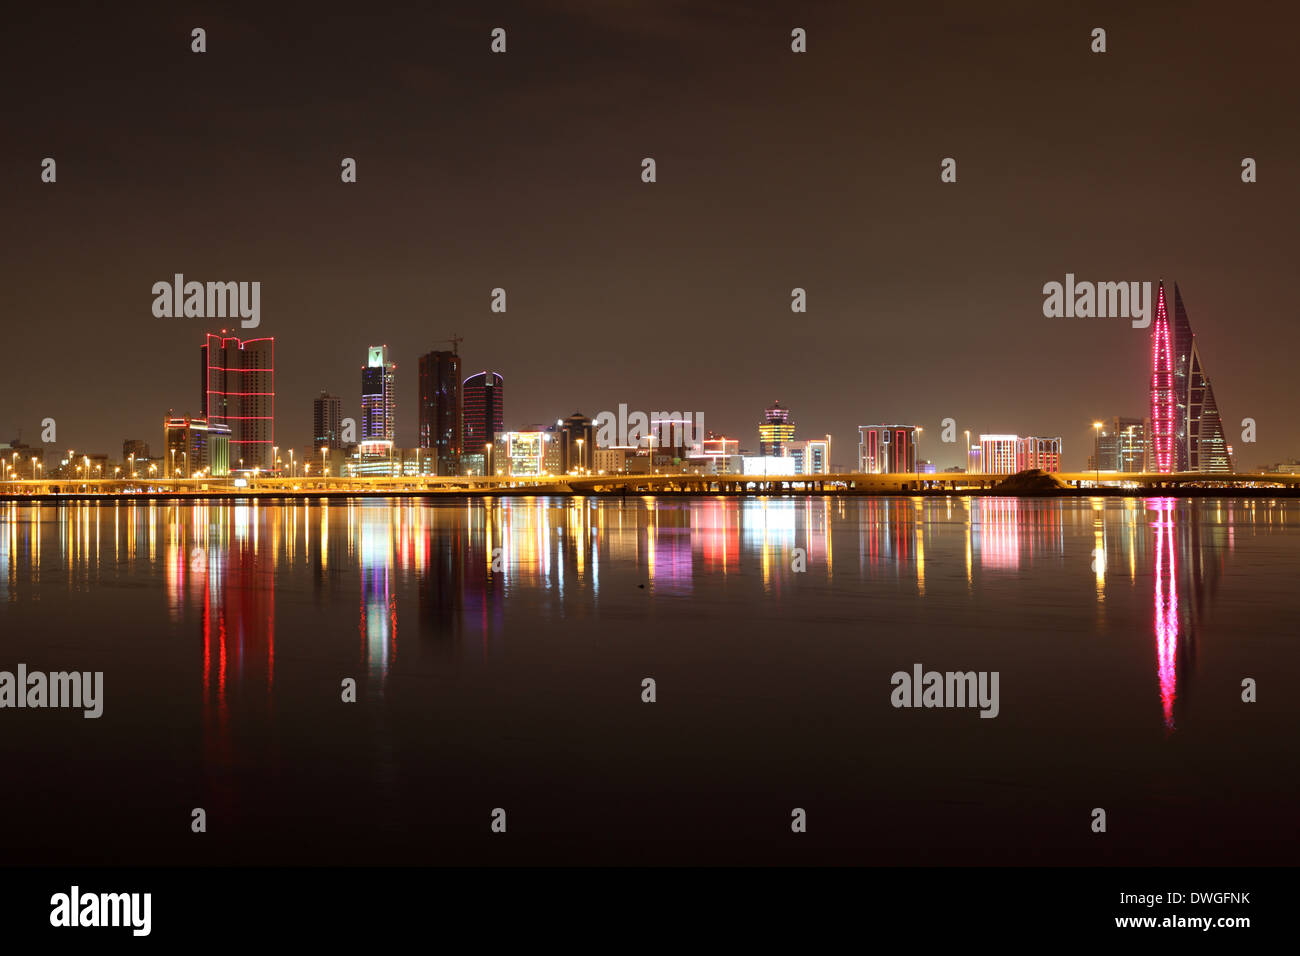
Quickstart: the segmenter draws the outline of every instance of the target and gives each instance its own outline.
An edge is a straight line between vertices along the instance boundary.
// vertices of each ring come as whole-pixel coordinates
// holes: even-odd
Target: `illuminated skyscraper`
[[[460,358],[456,351],[442,351],[434,350],[420,357],[419,364],[419,447],[434,450],[437,475],[458,475],[461,456],[464,450],[461,367]]]
[[[788,446],[795,438],[795,425],[789,422],[789,410],[781,406],[778,401],[765,411],[765,422],[759,426],[760,450],[760,457],[785,457],[789,451]]]
[[[503,401],[504,397],[503,377],[497,373],[484,371],[468,377],[463,383],[464,417],[464,439],[466,454],[482,454],[486,445],[493,444],[504,429]]]
[[[1172,336],[1173,346],[1175,401],[1175,443],[1177,470],[1225,473],[1230,471],[1226,442],[1218,408],[1210,382],[1205,373],[1197,341],[1191,329],[1179,288],[1175,283],[1175,313]]]
[[[274,338],[243,340],[225,334],[208,334],[201,349],[202,379],[200,417],[212,426],[224,425],[230,428],[229,457],[232,468],[252,469],[271,470],[273,466],[275,388],[274,383]]]
[[[1159,287],[1156,314],[1152,335],[1152,376],[1150,386],[1152,432],[1152,451],[1154,470],[1159,473],[1171,473],[1177,466],[1178,461],[1175,451],[1175,435],[1176,405],[1173,352],[1163,284],[1161,280]]]
[[[388,361],[388,346],[370,346],[368,353],[368,361],[362,372],[362,419],[361,443],[395,442],[395,408],[396,404],[395,377],[396,365]]]

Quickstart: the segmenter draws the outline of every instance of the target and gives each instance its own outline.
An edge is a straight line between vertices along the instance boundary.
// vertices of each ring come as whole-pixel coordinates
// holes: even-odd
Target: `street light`
[[[328,474],[326,463],[327,446],[322,446],[320,450],[322,458],[322,476],[327,478]]]

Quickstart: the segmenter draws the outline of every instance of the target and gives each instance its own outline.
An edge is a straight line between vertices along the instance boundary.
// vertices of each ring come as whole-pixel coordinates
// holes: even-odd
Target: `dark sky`
[[[832,433],[837,464],[856,461],[856,424],[901,420],[926,426],[922,455],[956,464],[960,446],[937,444],[943,417],[965,430],[1063,436],[1068,467],[1083,467],[1096,417],[1146,414],[1150,335],[1121,320],[1043,318],[1041,286],[1070,272],[1090,281],[1178,280],[1241,466],[1300,456],[1296,401],[1296,233],[1300,147],[1295,8],[1284,4],[1088,3],[747,3],[716,0],[558,0],[554,2],[381,5],[315,3],[275,12],[266,4],[16,6],[0,39],[4,366],[0,381],[0,438],[37,439],[42,417],[58,420],[58,446],[119,454],[123,437],[144,437],[158,449],[166,411],[197,412],[198,343],[213,322],[153,317],[151,285],[182,271],[189,279],[262,281],[261,333],[277,336],[277,438],[282,446],[308,446],[312,397],[326,387],[356,416],[366,346],[387,342],[398,365],[398,442],[415,445],[418,355],[458,332],[467,373],[488,367],[506,376],[506,427],[618,407],[703,411],[706,424],[755,448],[763,407],[779,397],[805,438]],[[342,157],[358,159],[358,184],[339,183]],[[1257,419],[1259,444],[1242,446],[1239,421]],[[808,289],[808,315],[789,311],[792,287]],[[488,52],[492,27],[508,30],[508,53]],[[507,289],[509,312],[489,313],[490,289]],[[58,160],[58,184],[39,183],[43,157]],[[1242,157],[1258,160],[1259,183],[1240,182]],[[808,30],[808,54],[790,52],[792,27]],[[190,53],[192,27],[208,30],[208,53]],[[940,160],[957,159],[958,183],[939,182]],[[1107,29],[1108,53],[1090,53],[1090,31]],[[658,183],[639,181],[644,156],[657,159]]]

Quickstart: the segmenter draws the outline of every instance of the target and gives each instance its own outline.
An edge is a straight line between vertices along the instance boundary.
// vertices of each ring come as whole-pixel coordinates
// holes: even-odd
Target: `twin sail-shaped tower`
[[[1174,288],[1174,315],[1172,327],[1168,316],[1164,284],[1160,281],[1152,338],[1151,423],[1152,428],[1150,466],[1159,473],[1188,472],[1231,473],[1232,467],[1219,410],[1177,284]]]

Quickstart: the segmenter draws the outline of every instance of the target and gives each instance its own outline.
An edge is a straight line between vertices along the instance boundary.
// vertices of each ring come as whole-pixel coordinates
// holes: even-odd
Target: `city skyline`
[[[321,10],[310,43],[291,43],[301,26],[286,12],[211,17],[206,60],[189,53],[187,16],[174,11],[128,26],[106,11],[83,10],[83,29],[104,41],[72,52],[58,26],[37,11],[19,11],[13,30],[28,39],[3,66],[20,93],[47,70],[62,78],[41,103],[15,109],[1,163],[13,202],[3,245],[11,276],[3,293],[12,355],[46,354],[50,327],[62,329],[56,389],[34,363],[12,364],[0,387],[0,435],[36,441],[44,418],[59,422],[58,447],[114,449],[125,436],[155,438],[159,414],[191,394],[189,373],[169,359],[211,327],[197,319],[153,317],[152,283],[174,275],[262,282],[260,327],[235,334],[275,336],[284,346],[276,377],[281,396],[296,396],[286,441],[309,438],[304,399],[324,388],[352,403],[356,355],[380,338],[401,358],[396,443],[417,445],[415,359],[457,330],[467,368],[493,367],[511,382],[511,419],[521,424],[611,406],[704,408],[720,430],[738,434],[775,394],[818,432],[847,437],[871,420],[931,423],[950,417],[974,429],[1063,436],[1070,465],[1085,465],[1092,421],[1144,414],[1149,356],[1136,346],[1146,335],[1121,321],[1043,318],[1041,286],[1063,274],[1177,279],[1193,310],[1229,440],[1246,466],[1300,455],[1300,424],[1281,411],[1289,406],[1290,211],[1280,192],[1297,177],[1297,130],[1276,118],[1295,112],[1284,37],[1267,19],[1225,22],[1210,5],[1107,13],[1111,50],[1096,56],[1070,10],[859,11],[831,5],[758,17],[634,4],[619,17],[576,2],[560,10],[416,12],[374,76],[351,65],[356,29],[349,19]],[[118,334],[134,342],[151,378],[106,377],[94,343]],[[1104,122],[1086,136],[1055,107],[1085,100]],[[481,41],[507,11],[513,46],[494,59]],[[1174,67],[1209,34],[1217,46],[1192,76]],[[805,19],[810,53],[791,56],[788,19]],[[1233,440],[1246,416],[1259,423],[1255,447]],[[58,182],[39,182],[41,157],[59,159]],[[724,98],[741,105],[722,118],[697,105]],[[339,182],[339,161],[356,157],[357,183]],[[1259,161],[1258,182],[1241,182],[1242,157]],[[791,289],[807,291],[807,314],[790,313]],[[644,156],[658,160],[658,182],[640,181]],[[947,68],[917,74],[915,50]],[[957,182],[940,182],[943,158],[957,159]],[[508,311],[490,311],[495,288],[508,292]],[[434,61],[428,36],[447,39]],[[195,228],[176,229],[179,208]],[[247,160],[226,159],[233,141]],[[1009,76],[1039,76],[1029,88]]]
[[[429,449],[438,475],[458,475],[462,455],[474,455],[503,432],[536,430],[567,431],[581,418],[588,445],[597,447],[590,419],[578,412],[553,426],[531,424],[513,429],[503,410],[504,376],[480,371],[461,380],[460,336],[451,337],[452,351],[433,350],[418,356],[418,444],[404,445],[396,439],[396,367],[387,345],[369,346],[359,385],[359,440],[342,437],[344,400],[322,388],[311,404],[312,443],[275,438],[275,337],[242,340],[225,330],[206,334],[201,349],[203,373],[198,421],[231,428],[231,467],[273,471],[269,457],[256,453],[300,446],[311,455],[323,444],[335,449],[365,446],[372,457],[381,447]],[[1215,398],[1178,286],[1174,283],[1175,317],[1171,323],[1163,279],[1153,303],[1150,339],[1152,370],[1149,386],[1151,436],[1142,461],[1147,470],[1228,472],[1232,445],[1225,442]],[[959,457],[957,468],[970,468],[973,455],[983,470],[1001,474],[1033,467],[1048,471],[1064,470],[1063,440],[962,429],[967,439],[958,446],[956,420],[942,422],[940,451],[959,449],[957,456],[920,456],[918,447],[923,425],[858,426],[857,470],[870,472],[954,470],[947,457]],[[757,428],[759,458],[790,458],[800,463],[790,473],[803,473],[802,460],[809,440],[796,440],[797,424],[790,420],[791,410],[778,400],[765,409]],[[1128,458],[1117,458],[1117,437],[1104,431],[1105,421],[1093,422],[1093,451],[1087,458],[1088,469],[1099,469],[1103,436],[1111,462],[1135,463],[1130,429]],[[887,449],[891,429],[907,443],[904,468]],[[1116,415],[1109,418],[1117,430],[1121,420],[1141,428],[1144,442],[1149,440],[1144,420]],[[564,438],[561,462],[578,460],[570,438]],[[829,457],[830,432],[826,434],[818,455]],[[822,463],[849,472],[855,468],[832,461]],[[164,447],[173,445],[170,429],[165,429]],[[979,433],[979,443],[969,444],[972,431]],[[884,449],[876,450],[877,428]],[[752,451],[749,445],[739,444],[742,454]],[[123,447],[140,440],[126,437]]]

